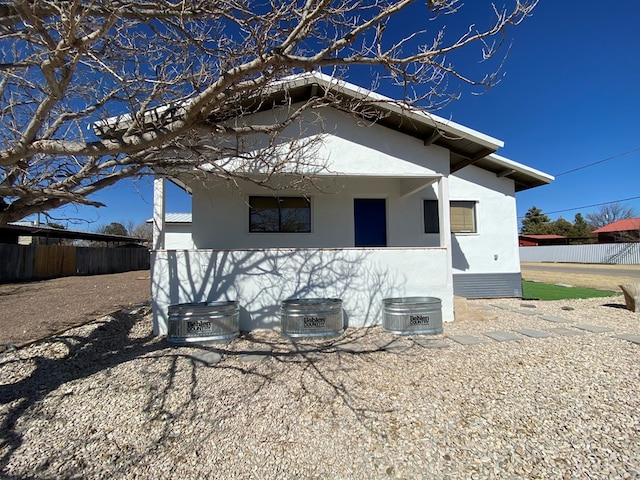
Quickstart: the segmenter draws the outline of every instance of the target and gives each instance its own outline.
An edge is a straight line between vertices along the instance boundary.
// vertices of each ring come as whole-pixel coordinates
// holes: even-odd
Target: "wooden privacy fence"
[[[150,268],[150,252],[145,248],[116,248],[102,247],[100,248],[77,248],[76,253],[76,274],[81,275],[89,275],[113,273],[136,270],[144,270]]]
[[[37,278],[49,278],[63,276],[72,276],[76,274],[76,247],[70,246],[48,245],[35,245],[35,259],[34,276]]]
[[[46,245],[28,245],[0,244],[0,283],[78,275],[90,275],[114,273],[136,270],[145,270],[150,268],[150,260],[149,251],[145,248],[76,247],[72,246]]]

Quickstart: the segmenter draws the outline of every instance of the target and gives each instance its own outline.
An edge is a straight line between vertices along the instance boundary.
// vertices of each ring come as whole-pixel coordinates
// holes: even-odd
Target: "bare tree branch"
[[[235,181],[245,179],[263,184],[284,172],[297,172],[296,185],[310,181],[300,166],[320,168],[304,158],[302,150],[321,140],[321,134],[295,139],[280,135],[322,107],[331,104],[345,111],[369,112],[371,122],[379,115],[364,104],[354,105],[326,92],[298,106],[288,97],[279,103],[289,114],[260,124],[248,124],[241,119],[264,109],[268,87],[288,75],[329,67],[336,77],[354,67],[365,66],[374,70],[372,81],[401,85],[405,101],[430,110],[455,98],[461,86],[484,87],[497,83],[496,71],[490,66],[478,78],[447,59],[452,52],[477,46],[484,61],[504,52],[505,30],[522,22],[532,12],[537,0],[503,0],[509,4],[498,9],[486,1],[485,10],[494,16],[490,23],[459,27],[456,16],[466,8],[460,0],[371,0],[299,0],[291,2],[260,2],[181,0],[95,2],[90,0],[0,0],[0,167],[0,224],[70,203],[97,205],[89,196],[123,178],[162,169],[201,172]],[[425,20],[422,28],[414,32],[392,27],[398,15],[419,16]],[[269,159],[254,152],[257,143],[274,157]],[[254,175],[258,164],[264,175]]]
[[[633,208],[629,207],[623,203],[617,202],[613,202],[600,206],[595,212],[587,213],[586,216],[586,221],[592,229],[597,229],[619,220],[628,219],[636,217],[637,213]]]

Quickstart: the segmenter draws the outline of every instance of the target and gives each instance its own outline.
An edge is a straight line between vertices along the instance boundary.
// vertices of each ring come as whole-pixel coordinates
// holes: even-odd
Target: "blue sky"
[[[555,219],[560,215],[571,221],[578,212],[585,214],[598,208],[586,208],[551,214],[557,211],[640,196],[640,38],[638,34],[640,3],[629,0],[606,5],[592,0],[541,0],[532,17],[513,31],[513,45],[505,68],[506,74],[501,83],[482,96],[465,97],[448,108],[449,115],[456,121],[501,139],[506,143],[499,153],[514,160],[555,175],[629,151],[634,152],[573,173],[559,176],[551,185],[528,190],[517,195],[518,215],[523,215],[534,204]],[[640,198],[623,203],[640,213]]]
[[[534,204],[554,219],[562,216],[571,221],[576,213],[586,214],[598,208],[586,206],[640,196],[640,37],[638,31],[640,16],[640,2],[625,0],[609,4],[593,0],[540,0],[533,16],[509,32],[512,46],[504,68],[504,76],[498,85],[478,96],[463,90],[462,97],[437,114],[505,141],[505,147],[497,152],[513,160],[554,175],[628,152],[633,152],[578,171],[560,176],[550,185],[517,193],[518,215],[522,216]],[[152,208],[151,178],[123,182],[94,197],[109,206],[100,209],[68,207],[59,215],[89,220],[69,227],[83,230],[93,230],[99,225],[117,222],[138,224],[151,216]],[[190,211],[190,199],[173,186],[169,188],[168,211]],[[640,213],[640,198],[622,202]],[[477,68],[473,60],[467,68]],[[356,78],[348,79],[358,84]]]

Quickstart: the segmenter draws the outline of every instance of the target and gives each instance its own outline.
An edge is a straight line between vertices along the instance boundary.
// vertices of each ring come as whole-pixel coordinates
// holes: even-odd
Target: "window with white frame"
[[[424,232],[425,233],[439,233],[439,223],[438,200],[424,200],[423,203]]]
[[[303,197],[284,197],[262,196],[250,196],[249,201],[250,212],[249,219],[249,232],[256,232],[287,233],[307,233],[311,232],[311,215],[310,200]]]
[[[450,201],[450,220],[452,233],[477,233],[476,214],[476,201]],[[438,200],[423,200],[423,224],[425,233],[439,233],[439,223]]]
[[[472,201],[450,201],[450,211],[451,233],[477,233],[476,212],[476,202]]]

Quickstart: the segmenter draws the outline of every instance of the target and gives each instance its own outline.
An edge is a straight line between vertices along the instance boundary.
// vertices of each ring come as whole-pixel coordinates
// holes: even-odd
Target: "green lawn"
[[[539,282],[523,281],[523,298],[545,300],[579,299],[583,298],[604,297],[620,294],[620,292],[606,291],[588,288],[576,287],[568,287],[543,283]]]

